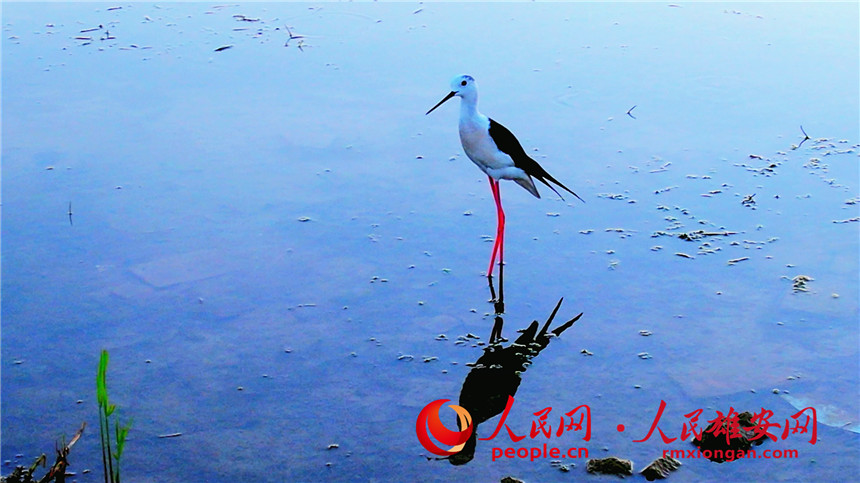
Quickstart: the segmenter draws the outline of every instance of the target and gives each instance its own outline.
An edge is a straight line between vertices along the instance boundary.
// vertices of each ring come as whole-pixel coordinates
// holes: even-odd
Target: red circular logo
[[[460,406],[451,404],[447,405],[457,413],[460,424],[464,429],[460,431],[451,431],[442,424],[439,415],[439,410],[449,399],[440,399],[427,404],[419,414],[416,423],[416,433],[423,447],[432,453],[441,456],[448,456],[458,453],[464,446],[471,435],[473,429],[471,416],[467,410]],[[448,450],[440,449],[430,438],[428,434],[428,427],[431,435],[442,444],[453,446]]]

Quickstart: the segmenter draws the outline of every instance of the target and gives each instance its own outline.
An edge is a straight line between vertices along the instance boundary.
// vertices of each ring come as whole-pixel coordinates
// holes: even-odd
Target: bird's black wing
[[[554,191],[557,195],[561,196],[558,192],[549,182],[553,182],[582,201],[584,201],[575,193],[553,177],[534,160],[528,156],[518,140],[509,130],[499,123],[490,118],[490,122],[489,133],[499,150],[510,156],[513,160],[515,165],[529,175],[537,179]]]

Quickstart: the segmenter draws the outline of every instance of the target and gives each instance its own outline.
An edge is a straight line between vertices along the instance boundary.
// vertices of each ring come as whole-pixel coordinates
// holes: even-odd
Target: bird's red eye
[[[461,86],[465,86],[467,85],[467,81],[466,80],[462,80],[464,81],[461,81]]]

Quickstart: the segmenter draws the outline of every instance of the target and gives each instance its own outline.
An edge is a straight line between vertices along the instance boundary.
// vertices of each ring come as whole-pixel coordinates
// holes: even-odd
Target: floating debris
[[[860,222],[860,217],[854,217],[852,218],[840,220],[832,220],[832,223],[839,224],[849,223],[854,222]]]
[[[728,265],[733,265],[739,262],[749,260],[749,257],[742,257],[738,258],[732,259],[728,261]]]
[[[586,349],[582,349],[580,353],[586,356],[592,356],[593,354],[594,353]]]
[[[792,280],[793,284],[792,285],[794,292],[808,292],[807,282],[814,281],[814,278],[806,275],[796,275]]]
[[[676,235],[681,239],[687,241],[692,241],[700,239],[704,237],[715,236],[727,236],[736,235],[737,232],[726,231],[720,232],[707,232],[703,230],[690,231],[692,232],[683,233]]]
[[[652,481],[656,479],[663,479],[667,477],[669,473],[676,470],[681,466],[681,462],[670,456],[664,456],[655,460],[640,472],[648,481]]]
[[[664,172],[668,170],[668,167],[673,163],[669,162],[667,162],[663,164],[663,165],[656,169],[650,170],[649,173],[655,173]]]
[[[213,50],[216,52],[220,52],[229,49],[233,47],[233,45],[224,45]]]
[[[625,194],[613,193],[599,193],[597,196],[600,198],[604,198],[612,200],[625,200],[629,198],[629,196]]]
[[[183,433],[179,432],[175,432],[177,433],[173,433],[158,435],[158,438],[162,439],[169,438],[173,438],[182,436]]]
[[[608,458],[596,459],[592,459],[588,460],[586,467],[587,472],[592,473],[597,473],[624,476],[629,476],[633,474],[633,466],[632,461],[618,458],[616,457],[606,457]]]
[[[648,336],[652,335],[652,332],[650,330],[646,330],[642,329],[644,330],[639,330],[639,335],[644,336]]]
[[[410,361],[414,360],[414,356],[406,354],[405,354],[398,356],[397,360],[401,360]]]
[[[439,359],[435,356],[430,356],[428,357],[423,357],[423,361],[424,363],[428,363]]]
[[[328,450],[337,449],[339,448],[339,444],[335,443],[332,443],[327,446],[327,448]]]
[[[696,258],[688,254],[681,252],[676,252],[675,255],[680,257],[689,259],[693,259]]]
[[[637,355],[640,359],[645,360],[651,359],[653,357],[647,352],[641,352],[637,354]]]

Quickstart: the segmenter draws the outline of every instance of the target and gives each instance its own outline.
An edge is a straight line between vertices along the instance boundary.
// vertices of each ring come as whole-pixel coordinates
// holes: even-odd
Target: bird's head
[[[451,91],[444,98],[425,114],[428,114],[453,97],[458,96],[462,98],[467,98],[476,97],[477,93],[475,79],[469,75],[460,75],[453,78],[450,85]]]

